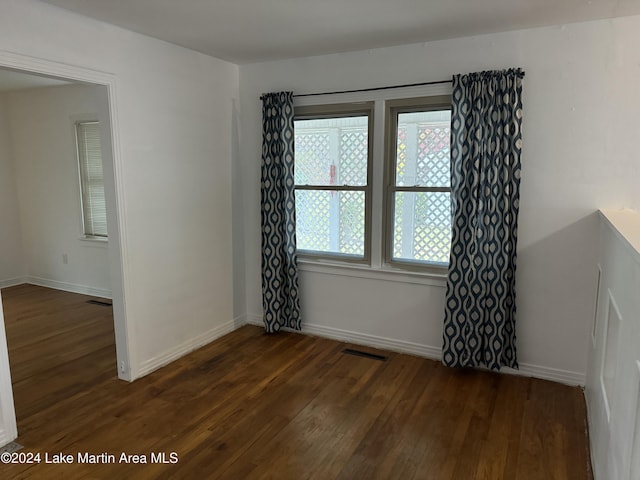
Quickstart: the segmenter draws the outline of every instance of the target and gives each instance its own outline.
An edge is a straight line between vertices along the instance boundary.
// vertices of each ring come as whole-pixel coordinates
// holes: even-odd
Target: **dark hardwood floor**
[[[110,308],[86,304],[87,297],[30,286],[20,286],[2,290],[14,386],[21,452],[41,454],[41,463],[32,465],[0,465],[0,478],[129,479],[447,479],[541,479],[591,479],[584,400],[582,390],[546,381],[477,371],[448,369],[436,362],[412,356],[363,348],[388,356],[386,362],[342,353],[345,347],[361,348],[330,340],[294,334],[265,335],[259,327],[246,326],[131,384],[116,379],[113,328]],[[165,453],[167,463],[120,463],[121,452],[151,461],[151,453]],[[44,454],[72,454],[73,465],[45,464]],[[109,462],[113,454],[115,463],[79,464],[77,456],[89,453]]]
[[[26,284],[1,290],[5,314],[5,323],[18,427],[31,416],[50,406],[91,388],[110,378],[117,377],[113,317],[112,308],[87,303],[92,297]]]

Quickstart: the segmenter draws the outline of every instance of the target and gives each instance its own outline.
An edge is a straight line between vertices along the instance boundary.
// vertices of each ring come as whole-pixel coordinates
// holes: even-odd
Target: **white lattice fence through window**
[[[393,243],[393,258],[443,263],[448,262],[451,241],[450,191],[401,191],[395,193]],[[433,121],[426,123],[418,121],[420,115],[433,115],[436,111],[406,115],[406,122],[398,125],[396,157],[396,185],[407,187],[426,187],[446,190],[450,188],[450,129],[449,122]]]
[[[343,129],[340,134],[339,155],[339,178],[335,181],[340,185],[366,185],[367,179],[367,166],[368,136],[366,128],[359,128]]]
[[[357,191],[344,191],[339,193],[340,197],[339,219],[339,227],[340,233],[339,244],[340,253],[359,255],[364,255],[364,249],[365,199],[365,192]]]
[[[450,194],[446,192],[426,192],[424,193],[416,193],[413,243],[413,258],[419,260],[448,263],[451,239],[451,227]]]
[[[328,184],[330,171],[330,141],[329,130],[313,130],[300,133],[296,133],[295,140],[295,183],[298,185]]]
[[[295,121],[295,181],[297,187],[306,187],[296,189],[297,243],[299,249],[362,256],[364,256],[365,192],[360,190],[342,190],[335,187],[366,186],[368,179],[368,117],[346,117]],[[332,191],[321,187],[333,187]]]
[[[298,190],[296,193],[296,224],[297,246],[299,249],[316,251],[330,251],[330,214],[331,200],[330,193],[325,191],[311,190]]]
[[[450,129],[448,125],[431,125],[427,126],[419,126],[418,131],[418,139],[416,179],[416,184],[426,186],[450,186]]]

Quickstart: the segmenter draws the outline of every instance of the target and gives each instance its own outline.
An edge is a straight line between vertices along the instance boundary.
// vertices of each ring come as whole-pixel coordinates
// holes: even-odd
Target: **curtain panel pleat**
[[[283,327],[301,330],[301,322],[299,302],[298,271],[296,251],[296,232],[294,178],[294,112],[292,92],[277,92],[263,95],[263,129],[261,175],[262,287],[263,315],[265,330],[269,333],[277,332]]]
[[[453,367],[476,366],[499,370],[502,366],[517,368],[515,323],[516,319],[515,284],[517,232],[521,162],[522,80],[524,73],[519,69],[476,73],[453,76],[451,144],[452,208],[452,240],[446,292],[442,363]]]

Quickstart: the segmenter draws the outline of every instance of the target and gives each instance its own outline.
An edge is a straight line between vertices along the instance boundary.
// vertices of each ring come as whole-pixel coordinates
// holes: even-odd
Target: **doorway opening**
[[[53,288],[55,294],[68,294],[78,302],[78,294],[105,304],[112,300],[113,314],[103,311],[94,315],[103,319],[108,317],[115,345],[115,355],[110,356],[111,375],[130,381],[136,376],[131,372],[130,333],[127,328],[124,288],[125,270],[122,217],[123,202],[119,179],[120,165],[117,130],[113,128],[116,109],[115,79],[112,75],[81,68],[8,53],[0,52],[0,91],[3,84],[2,76],[7,77],[4,89],[11,92],[10,81],[36,83],[28,88],[34,92],[49,90],[53,103],[46,108],[60,107],[64,96],[83,92],[92,102],[82,104],[64,120],[71,132],[79,116],[93,115],[100,124],[101,148],[104,176],[104,193],[108,231],[108,241],[90,237],[81,232],[71,239],[69,231],[83,222],[82,212],[59,212],[28,220],[26,229],[21,226],[17,238],[0,238],[0,248],[18,245],[12,253],[3,250],[0,266],[0,287],[22,284],[33,294],[43,287]],[[50,193],[54,182],[61,182],[71,167],[78,168],[77,157],[71,157],[63,167],[51,164],[52,172],[48,177],[38,179],[33,166],[20,165],[19,179],[14,178],[14,183],[31,185],[26,192],[15,193],[20,209],[8,214],[10,218],[0,218],[3,223],[21,221],[20,216],[25,203],[28,211],[38,199],[52,200]],[[9,379],[8,348],[4,337],[4,325],[1,325],[0,346],[0,404],[3,422],[3,444],[16,438],[12,388]],[[25,141],[27,147],[13,148],[9,154],[12,161],[39,142],[49,141],[52,153],[55,144],[74,141],[73,135],[45,138],[29,137],[29,120],[19,116],[25,115],[39,121],[44,119],[33,116],[32,105],[22,111],[14,105],[10,115],[17,115],[21,133],[9,132],[12,145]],[[38,238],[40,223],[55,224],[56,220],[67,239]],[[82,186],[77,175],[72,177],[77,187],[56,195],[69,201],[80,196]],[[105,306],[86,304],[90,308],[105,309]],[[13,88],[13,90],[25,90],[18,96],[29,95],[25,89]],[[41,110],[40,115],[45,118],[50,112]],[[2,135],[2,115],[0,111],[0,135]],[[7,213],[8,209],[0,210],[0,216]],[[52,154],[45,161],[54,162]],[[0,102],[0,109],[6,109],[6,105]],[[55,96],[55,89],[64,94]],[[107,357],[106,349],[102,354]]]

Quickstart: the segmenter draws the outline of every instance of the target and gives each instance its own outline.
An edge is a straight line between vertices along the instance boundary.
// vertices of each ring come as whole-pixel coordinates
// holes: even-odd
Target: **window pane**
[[[364,253],[365,197],[365,191],[336,191],[296,190],[296,225],[297,245],[298,249],[349,255],[363,257]]]
[[[99,122],[78,122],[76,126],[77,147],[81,181],[84,235],[106,237],[107,233],[106,202],[105,203],[103,169],[101,153],[100,132]]]
[[[448,110],[405,113],[398,113],[398,121],[396,165],[396,186],[450,187],[450,130],[451,112]]]
[[[367,184],[368,130],[368,116],[363,116],[304,120],[296,120],[294,124],[295,134],[295,184],[300,185],[340,185],[363,186]]]
[[[451,219],[450,192],[396,192],[394,209],[393,258],[434,263],[448,263],[451,239]]]

